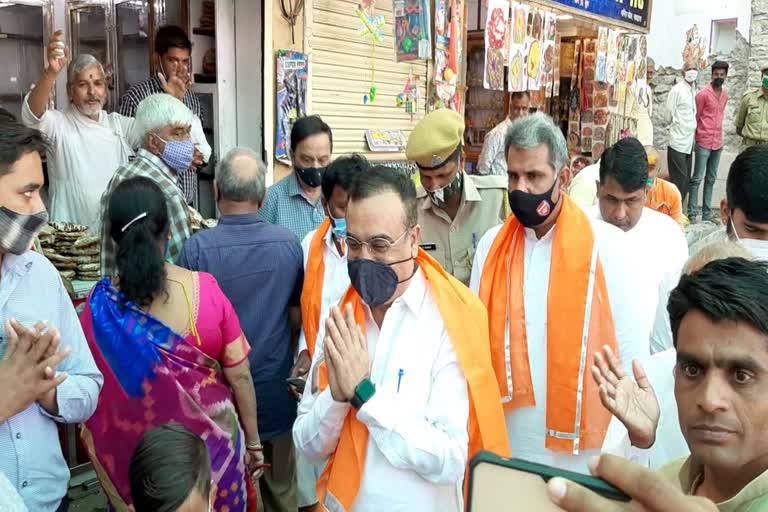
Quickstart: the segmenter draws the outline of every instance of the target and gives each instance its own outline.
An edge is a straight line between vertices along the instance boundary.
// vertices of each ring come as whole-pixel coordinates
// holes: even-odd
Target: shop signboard
[[[633,26],[647,31],[650,27],[651,3],[652,0],[547,0],[551,3],[555,3],[589,14],[609,19],[615,22]]]

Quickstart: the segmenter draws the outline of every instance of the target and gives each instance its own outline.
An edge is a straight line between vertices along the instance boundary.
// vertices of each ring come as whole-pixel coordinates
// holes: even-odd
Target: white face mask
[[[695,70],[689,70],[685,72],[684,77],[687,83],[695,83],[698,77],[698,71],[694,69]]]
[[[758,260],[768,262],[768,240],[748,239],[741,239],[736,231],[732,218],[731,217],[730,221],[734,236],[743,247],[752,254],[752,256]]]

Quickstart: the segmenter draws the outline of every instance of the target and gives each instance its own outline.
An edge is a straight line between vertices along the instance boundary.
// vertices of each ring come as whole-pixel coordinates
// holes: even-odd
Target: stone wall
[[[719,59],[728,62],[730,66],[728,77],[725,85],[729,93],[729,100],[726,110],[724,122],[724,136],[725,152],[739,153],[741,145],[741,138],[735,132],[735,119],[743,94],[758,84],[749,85],[751,74],[750,45],[741,34],[737,32],[737,41],[734,50],[727,55],[713,55],[708,58],[709,66]],[[668,141],[668,130],[663,121],[666,110],[666,102],[668,94],[677,81],[682,80],[682,70],[671,67],[662,67],[657,69],[654,81],[654,109],[653,113],[654,135],[654,144],[660,148],[666,148]],[[707,86],[711,80],[711,68],[699,71],[699,78],[697,82],[697,91]],[[768,44],[764,50],[768,53]],[[767,4],[768,0],[761,0]],[[768,15],[765,22],[768,24]],[[751,51],[754,52],[754,44]]]
[[[752,0],[751,8],[752,12],[750,32],[750,42],[751,50],[749,56],[749,71],[750,85],[756,88],[760,86],[761,74],[760,67],[768,62],[768,0]]]

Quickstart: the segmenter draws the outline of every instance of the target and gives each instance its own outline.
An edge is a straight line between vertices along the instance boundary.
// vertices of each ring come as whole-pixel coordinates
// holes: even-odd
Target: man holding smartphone
[[[681,431],[691,451],[691,455],[671,463],[653,476],[633,465],[609,457],[590,464],[591,472],[617,486],[634,499],[633,505],[613,504],[561,480],[550,482],[549,491],[554,502],[567,511],[595,510],[602,511],[642,510],[649,511],[673,510],[678,511],[715,510],[737,512],[765,510],[768,504],[768,406],[764,398],[768,388],[768,263],[737,258],[727,258],[709,263],[700,270],[682,277],[678,286],[671,294],[668,307],[677,353],[675,372],[675,394]],[[603,384],[609,393],[612,386]]]
[[[196,169],[209,160],[211,153],[211,148],[202,129],[203,114],[200,100],[191,89],[192,81],[191,58],[191,42],[181,27],[168,25],[158,28],[155,38],[153,59],[157,73],[146,80],[131,87],[122,97],[118,112],[126,117],[135,117],[136,109],[143,99],[153,94],[167,93],[179,98],[192,112],[196,118],[192,128],[192,139],[196,145],[195,157],[192,166],[187,170],[178,174],[177,182],[188,204],[197,207],[198,199],[197,195],[198,187]]]

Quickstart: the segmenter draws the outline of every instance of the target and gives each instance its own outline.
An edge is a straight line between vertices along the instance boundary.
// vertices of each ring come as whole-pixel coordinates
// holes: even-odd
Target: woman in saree
[[[129,470],[131,457],[144,434],[159,425],[173,422],[180,423],[205,441],[210,455],[214,491],[212,509],[239,512],[255,508],[247,497],[252,481],[263,472],[263,459],[257,427],[256,397],[249,369],[249,347],[232,306],[210,274],[191,272],[163,261],[169,233],[169,216],[163,192],[153,181],[145,178],[133,178],[120,183],[109,199],[105,221],[109,222],[111,236],[118,246],[116,257],[117,277],[100,281],[91,293],[81,319],[93,357],[105,378],[96,413],[85,425],[81,435],[97,474],[113,509],[122,512],[131,505]]]

